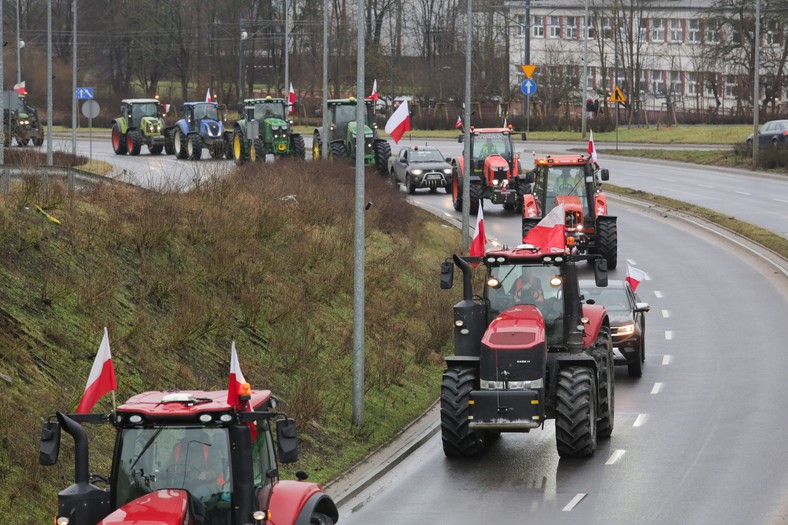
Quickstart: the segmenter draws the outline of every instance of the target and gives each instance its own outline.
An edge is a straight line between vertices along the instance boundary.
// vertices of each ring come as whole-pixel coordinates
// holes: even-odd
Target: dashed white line
[[[655,383],[650,393],[652,394],[656,394],[659,393],[662,388],[663,384],[664,383],[658,382],[656,383]]]
[[[577,504],[588,494],[586,493],[578,493],[562,510],[562,511],[567,512],[572,511]]]
[[[788,204],[788,201],[781,199],[776,198],[772,199],[778,202]]]
[[[662,364],[663,366],[668,365],[672,362],[672,356],[670,355],[664,355],[662,360]]]
[[[671,311],[669,310],[663,309],[661,311],[663,318],[667,318],[671,317]]]
[[[636,419],[633,425],[633,427],[640,427],[644,425],[648,418],[648,414],[639,414]]]
[[[606,465],[610,465],[614,464],[620,460],[624,455],[625,454],[625,450],[617,449],[619,450],[615,450],[608,460],[606,461]]]
[[[672,340],[674,336],[674,335],[673,331],[666,330],[665,333],[665,340]]]
[[[676,182],[676,180],[674,179],[661,178],[660,180],[668,182]]]
[[[662,292],[660,291],[654,291],[654,294],[656,298],[662,298],[663,296]]]
[[[751,193],[739,191],[734,192],[736,193],[745,196],[750,196],[751,194]]]
[[[713,189],[714,187],[710,185],[701,184],[697,184],[698,187],[700,187],[708,189]]]

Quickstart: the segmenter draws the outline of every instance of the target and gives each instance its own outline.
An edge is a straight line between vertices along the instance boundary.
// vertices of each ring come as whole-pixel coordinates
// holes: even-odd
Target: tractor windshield
[[[159,106],[155,103],[137,103],[132,106],[132,118],[136,121],[144,117],[158,117],[158,110]]]
[[[337,126],[338,127],[342,126],[346,126],[350,121],[356,121],[356,105],[354,104],[352,105],[338,105],[334,107],[335,114],[335,118],[334,120]]]
[[[559,344],[563,337],[563,293],[559,269],[550,266],[512,265],[490,266],[490,276],[496,279],[499,284],[493,287],[489,285],[489,280],[485,287],[485,298],[488,308],[488,323],[504,311],[518,304],[531,304],[537,307],[544,318],[547,340],[547,344]]]
[[[212,104],[199,104],[194,106],[194,119],[197,121],[204,119],[209,119],[213,120],[218,121],[219,119],[218,109],[216,105]]]
[[[152,491],[166,488],[187,490],[193,498],[205,505],[207,512],[229,522],[231,510],[232,483],[231,478],[230,450],[227,429],[200,427],[171,426],[152,428],[129,428],[122,430],[119,440],[116,464],[115,506],[118,508]]]
[[[512,159],[512,153],[510,137],[508,134],[500,133],[484,133],[473,136],[473,146],[472,157],[475,159],[483,159],[493,154],[498,154],[508,160]]]
[[[280,103],[268,102],[255,104],[254,115],[255,120],[261,121],[270,118],[275,118],[285,120],[285,112],[284,105]]]
[[[539,166],[534,192],[538,199],[543,200],[545,213],[551,210],[561,202],[566,204],[575,203],[582,207],[583,216],[589,216],[588,203],[585,181],[584,166],[550,166]]]

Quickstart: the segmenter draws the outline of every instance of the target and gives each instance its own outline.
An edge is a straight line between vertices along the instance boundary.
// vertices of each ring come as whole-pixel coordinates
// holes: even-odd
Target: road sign
[[[619,86],[615,86],[614,90],[609,99],[609,103],[610,102],[626,103],[626,98]]]
[[[77,100],[90,100],[94,98],[94,93],[92,87],[77,87],[75,93]]]
[[[92,100],[87,100],[82,104],[81,111],[84,116],[90,119],[97,117],[100,111],[100,106],[97,101],[90,99]]]
[[[521,67],[527,79],[530,79],[534,72],[536,67],[536,65],[521,65]]]
[[[534,94],[537,89],[537,85],[535,81],[530,79],[526,79],[528,80],[523,81],[521,85],[521,89],[524,94],[529,96]]]

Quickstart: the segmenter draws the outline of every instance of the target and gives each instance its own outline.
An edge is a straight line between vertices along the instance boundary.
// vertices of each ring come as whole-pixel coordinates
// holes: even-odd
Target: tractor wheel
[[[466,367],[448,368],[443,374],[440,399],[441,405],[441,427],[443,448],[444,454],[448,457],[468,457],[475,456],[483,452],[485,443],[485,433],[471,430],[469,426],[470,394],[473,389],[476,378],[474,370]]]
[[[141,134],[139,130],[132,130],[127,133],[126,138],[126,148],[131,156],[136,156],[140,154],[142,143],[142,138]]]
[[[391,148],[388,142],[384,140],[375,141],[374,147],[375,159],[375,164],[378,171],[381,175],[386,175],[388,167],[388,161],[391,154]]]
[[[248,159],[246,149],[244,144],[245,140],[242,131],[237,127],[234,131],[231,150],[233,154],[233,158],[236,165],[243,165]]]
[[[126,154],[127,150],[126,145],[126,137],[121,133],[117,123],[114,123],[112,127],[111,134],[111,141],[114,152],[118,155],[122,155]]]
[[[309,525],[334,525],[335,523],[333,519],[329,516],[325,514],[318,512],[313,512],[310,518]]]
[[[40,146],[42,145],[44,141],[43,137],[33,138],[33,144],[36,146]]]
[[[627,364],[628,372],[628,376],[632,378],[638,378],[642,377],[642,369],[645,358],[644,355],[644,340],[641,333],[641,336],[636,345],[635,359]]]
[[[461,181],[457,175],[452,178],[452,200],[453,206],[455,210],[461,212],[463,207],[462,198],[462,194]]]
[[[291,156],[299,160],[305,160],[306,156],[306,151],[304,139],[302,135],[298,134],[291,136]]]
[[[191,134],[188,138],[188,142],[186,146],[188,158],[190,160],[200,160],[202,153],[202,140],[200,136],[196,134]]]
[[[29,143],[30,142],[29,139],[25,138],[17,137],[16,140],[18,146],[22,147],[26,147]]]
[[[164,149],[164,145],[159,144],[157,145],[149,145],[148,149],[151,155],[160,155]]]
[[[209,151],[211,158],[215,160],[224,158],[225,152],[225,144],[222,142],[216,143],[210,147],[209,146]]]
[[[164,150],[167,155],[171,155],[175,154],[174,139],[174,129],[169,129],[164,132],[165,140]]]
[[[409,174],[406,174],[405,179],[405,183],[407,191],[410,195],[414,195],[416,192],[416,188]]]
[[[503,204],[504,211],[515,211],[516,209],[516,203],[507,203]]]
[[[615,269],[617,265],[617,225],[615,221],[602,220],[598,222],[598,253],[607,261],[608,269]]]
[[[596,448],[597,425],[595,408],[596,404],[595,396],[596,388],[592,369],[583,367],[566,367],[559,370],[556,395],[555,422],[556,443],[559,455],[563,458],[588,457],[592,456]]]
[[[173,143],[174,141],[174,149],[176,158],[181,159],[187,159],[189,155],[187,148],[188,139],[179,128],[174,131]]]
[[[483,189],[484,189],[482,185],[478,183],[472,183],[469,188],[470,202],[470,214],[474,215],[478,213],[478,209],[483,197],[482,198]]]
[[[313,133],[312,152],[312,159],[317,160],[321,159],[322,155],[322,142],[319,133]]]
[[[342,160],[348,158],[348,152],[346,147],[344,143],[340,141],[336,141],[330,144],[330,155],[333,159]]]
[[[597,428],[597,435],[602,438],[609,437],[612,433],[614,425],[615,385],[614,360],[611,340],[609,332],[607,328],[600,330],[595,346],[595,353],[598,353],[598,360],[600,369],[598,391],[599,410]]]
[[[255,138],[253,142],[254,151],[256,156],[251,160],[265,162],[266,154],[265,143],[259,138]],[[273,154],[274,160],[276,160],[276,156],[277,155]]]

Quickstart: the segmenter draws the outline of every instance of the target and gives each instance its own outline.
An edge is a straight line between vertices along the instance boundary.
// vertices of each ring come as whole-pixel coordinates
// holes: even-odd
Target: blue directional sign
[[[76,98],[79,100],[92,100],[94,97],[94,91],[92,87],[77,87],[76,90]]]
[[[531,79],[527,79],[521,83],[521,88],[522,92],[526,95],[533,95],[537,89],[537,85],[535,81]]]

